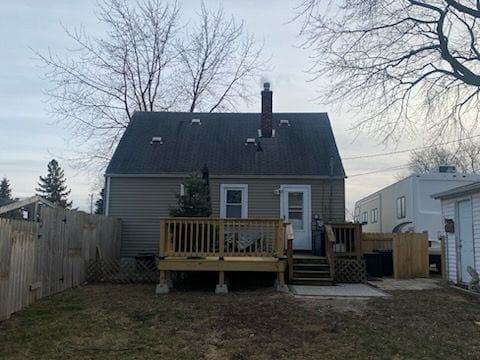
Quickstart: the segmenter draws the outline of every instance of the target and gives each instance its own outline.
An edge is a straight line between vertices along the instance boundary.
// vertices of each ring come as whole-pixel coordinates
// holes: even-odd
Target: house
[[[449,281],[457,284],[468,285],[471,280],[471,274],[468,269],[470,267],[480,273],[480,182],[476,182],[470,184],[458,187],[434,194],[433,198],[441,201],[441,210],[445,233],[445,256],[446,276]]]
[[[437,170],[428,173],[414,174],[407,177],[356,202],[355,207],[355,221],[363,224],[362,228],[363,232],[384,233],[407,231],[418,232],[428,232],[430,247],[430,262],[436,264],[440,269],[440,250],[438,238],[443,234],[443,224],[440,201],[430,198],[432,194],[475,182],[480,180],[480,176],[471,174],[462,174],[457,172],[453,166],[440,166]]]
[[[122,234],[121,257],[134,257],[141,254],[159,254],[161,236],[160,219],[169,217],[169,210],[177,205],[175,194],[182,192],[182,183],[192,172],[199,172],[206,165],[209,171],[213,218],[282,219],[292,224],[295,238],[293,249],[308,251],[312,249],[312,219],[328,222],[343,222],[345,217],[345,195],[344,184],[345,174],[328,115],[324,113],[272,113],[272,91],[266,82],[261,93],[262,113],[196,113],[174,112],[136,112],[118,145],[106,171],[105,214],[122,219]],[[268,225],[270,232],[277,234],[274,222]],[[244,238],[249,236],[245,234],[236,236]]]

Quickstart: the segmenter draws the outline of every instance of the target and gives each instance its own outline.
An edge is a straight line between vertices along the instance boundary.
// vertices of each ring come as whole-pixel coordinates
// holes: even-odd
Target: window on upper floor
[[[402,197],[398,197],[396,201],[397,213],[397,217],[398,219],[407,217],[406,216],[406,200],[405,196],[400,196]]]
[[[371,222],[373,223],[377,223],[378,221],[378,208],[375,208],[371,210]]]
[[[368,212],[363,212],[362,215],[362,223],[368,223]]]

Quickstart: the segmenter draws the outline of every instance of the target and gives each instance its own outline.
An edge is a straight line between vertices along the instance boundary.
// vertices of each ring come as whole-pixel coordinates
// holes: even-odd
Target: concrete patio
[[[423,278],[407,279],[402,279],[384,278],[378,281],[370,281],[367,283],[381,290],[387,291],[404,290],[426,290],[437,289],[441,287],[439,284],[440,279]]]
[[[335,286],[317,286],[295,285],[290,285],[289,287],[292,293],[296,296],[308,296],[324,298],[348,298],[367,299],[373,297],[386,297],[390,295],[367,284],[340,284]]]

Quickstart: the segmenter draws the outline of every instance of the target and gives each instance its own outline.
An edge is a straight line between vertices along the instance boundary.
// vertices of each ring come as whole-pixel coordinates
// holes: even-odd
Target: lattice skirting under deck
[[[335,282],[344,283],[363,283],[367,281],[366,263],[364,259],[338,258],[337,257],[335,264]]]

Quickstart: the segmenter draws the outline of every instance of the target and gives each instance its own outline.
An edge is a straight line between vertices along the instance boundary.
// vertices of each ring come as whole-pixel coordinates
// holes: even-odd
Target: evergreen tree
[[[40,176],[40,181],[36,190],[42,196],[46,199],[57,205],[67,208],[71,208],[72,202],[67,198],[71,191],[67,188],[63,170],[55,159],[52,159],[48,164],[48,172],[46,177]]]
[[[210,199],[208,186],[205,180],[200,177],[196,174],[192,174],[184,183],[184,195],[176,194],[178,204],[177,208],[170,210],[170,215],[174,217],[209,217],[211,213]]]
[[[5,177],[4,176],[0,183],[0,199],[5,200],[10,200],[11,198],[11,189],[9,180]]]
[[[104,190],[103,187],[100,193],[100,197],[96,200],[95,204],[96,208],[95,210],[95,214],[99,214],[102,215],[104,214]]]

